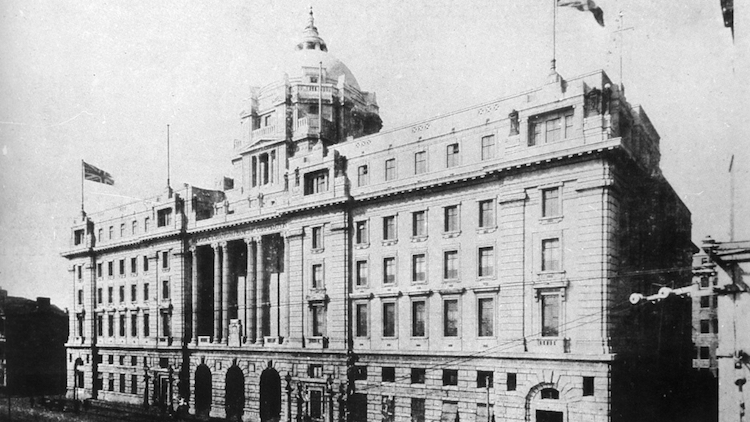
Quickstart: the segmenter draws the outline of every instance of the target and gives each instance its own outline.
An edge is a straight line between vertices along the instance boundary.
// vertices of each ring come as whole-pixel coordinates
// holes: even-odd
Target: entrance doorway
[[[262,373],[260,379],[260,416],[262,422],[274,422],[279,420],[281,411],[281,382],[280,377],[277,371],[269,365]]]
[[[196,370],[195,377],[195,398],[196,416],[202,419],[207,420],[210,414],[212,397],[212,376],[209,368],[204,364],[200,364]]]
[[[227,372],[225,383],[226,387],[225,405],[226,417],[226,421],[234,421],[241,422],[244,411],[245,398],[244,391],[244,375],[239,367],[233,365]]]
[[[563,422],[563,413],[561,412],[541,410],[536,410],[536,422]]]

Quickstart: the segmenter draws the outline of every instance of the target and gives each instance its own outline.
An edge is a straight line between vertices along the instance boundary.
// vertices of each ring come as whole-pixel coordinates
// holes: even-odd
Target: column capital
[[[227,243],[229,243],[225,240],[218,242],[218,246],[219,246],[223,249],[227,247]]]
[[[197,245],[190,245],[188,248],[189,252],[194,254],[195,253],[197,249]]]
[[[220,246],[220,242],[213,242],[209,245],[215,250],[217,250]]]

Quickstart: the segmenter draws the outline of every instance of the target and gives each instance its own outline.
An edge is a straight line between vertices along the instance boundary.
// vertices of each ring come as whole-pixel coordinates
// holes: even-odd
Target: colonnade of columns
[[[242,267],[240,262],[230,262],[230,256],[240,256],[240,254],[230,254],[228,242],[217,242],[210,245],[213,251],[213,343],[228,344],[230,335],[230,307],[235,306],[231,299],[236,298],[236,316],[241,322],[241,335],[247,343],[262,345],[264,341],[264,327],[273,327],[269,335],[277,337],[286,331],[279,320],[276,324],[271,324],[272,313],[265,310],[270,306],[280,307],[279,301],[264,297],[264,284],[266,249],[270,246],[268,241],[260,236],[244,239],[247,247],[244,286],[240,276]],[[199,311],[208,311],[201,309],[200,289],[201,283],[208,282],[199,270],[199,260],[198,247],[194,246],[190,248],[192,253],[192,298],[192,340],[197,346],[199,339]],[[233,291],[233,275],[237,278],[236,290]],[[274,293],[269,285],[269,296]],[[284,319],[281,315],[277,314],[278,319]]]

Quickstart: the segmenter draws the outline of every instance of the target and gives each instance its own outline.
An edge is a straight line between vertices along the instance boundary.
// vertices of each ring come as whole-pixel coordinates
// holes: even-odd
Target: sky
[[[252,88],[282,79],[284,62],[306,24],[309,5],[314,8],[316,26],[332,53],[351,69],[363,90],[376,93],[385,130],[538,87],[545,82],[552,53],[552,0],[529,1],[461,0],[351,2],[319,1],[179,1],[3,0],[0,9],[0,286],[16,296],[48,296],[58,307],[71,307],[73,292],[67,262],[59,254],[69,246],[70,227],[81,206],[80,159],[112,173],[115,186],[86,183],[85,202],[88,213],[159,193],[166,185],[166,125],[170,125],[172,185],[210,187],[229,170],[233,140],[239,138],[239,113]],[[692,212],[693,240],[698,244],[707,234],[719,240],[729,240],[730,157],[735,154],[735,239],[750,239],[749,132],[747,123],[748,89],[739,52],[749,46],[744,38],[733,41],[730,30],[724,27],[718,1],[684,0],[667,6],[648,0],[596,0],[604,12],[605,27],[600,27],[590,13],[558,7],[556,31],[557,69],[564,79],[603,68],[615,83],[623,82],[629,103],[642,105],[661,137],[662,172]]]

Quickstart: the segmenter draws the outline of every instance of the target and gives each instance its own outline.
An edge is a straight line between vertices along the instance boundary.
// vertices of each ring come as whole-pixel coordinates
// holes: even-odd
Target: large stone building
[[[630,104],[601,70],[566,80],[554,72],[541,87],[382,133],[374,94],[363,91],[348,68],[329,53],[311,18],[285,77],[256,91],[241,115],[243,137],[235,142],[233,174],[215,191],[185,185],[142,202],[79,218],[72,228],[69,258],[74,309],[70,316],[69,394],[137,404],[176,406],[178,396],[189,403],[191,413],[247,420],[287,420],[305,414],[316,420],[342,419],[347,410],[353,420],[455,420],[484,420],[551,421],[617,420],[653,410],[661,383],[650,380],[664,368],[658,356],[675,350],[653,339],[657,328],[683,342],[687,357],[673,360],[690,367],[689,305],[682,308],[688,329],[663,326],[654,311],[628,306],[628,294],[651,289],[653,283],[690,281],[690,214],[659,172],[659,137],[642,108]]]

